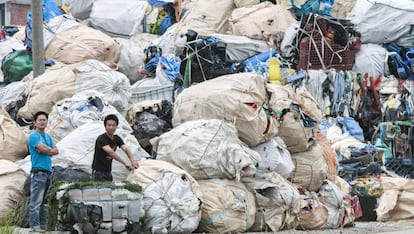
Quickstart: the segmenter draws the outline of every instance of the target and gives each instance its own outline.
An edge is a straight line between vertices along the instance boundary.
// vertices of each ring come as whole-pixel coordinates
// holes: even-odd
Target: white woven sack
[[[291,155],[295,168],[291,174],[289,180],[293,183],[301,186],[305,188],[310,191],[317,191],[321,186],[323,182],[326,178],[328,173],[328,167],[325,159],[323,149],[316,142],[309,151],[302,152],[296,153],[292,153]]]
[[[146,9],[149,5],[147,1],[141,1],[119,0],[115,1],[111,0],[96,0],[92,8],[90,15],[90,20],[92,27],[100,30],[112,36],[119,37],[129,37],[136,34],[143,32],[142,27],[142,22],[145,16]]]
[[[158,137],[152,139],[153,150],[157,153],[157,159],[164,160],[172,163],[183,169],[189,173],[196,179],[220,178],[239,179],[243,176],[250,176],[256,171],[255,166],[258,154],[244,145],[238,140],[236,131],[233,124],[219,120],[198,120],[196,121],[190,121],[178,126]]]
[[[318,197],[319,195],[320,202],[326,206],[328,210],[328,220],[324,228],[329,229],[335,229],[339,228],[343,220],[345,213],[345,208],[344,199],[342,195],[341,190],[331,181],[325,180],[321,188],[318,192]]]
[[[144,220],[145,225],[149,227],[152,233],[192,233],[197,227],[201,218],[201,214],[202,194],[197,181],[186,172],[170,163],[160,160],[144,160],[140,162],[140,167],[129,174],[127,180],[140,185],[144,188],[143,194],[144,198],[144,208],[146,212]]]
[[[267,41],[270,45],[275,45],[279,48],[285,32],[291,24],[296,22],[291,13],[282,6],[276,5],[267,1],[259,4],[238,8],[231,13],[229,20],[231,27],[232,34],[246,36],[250,38]]]
[[[52,158],[52,164],[64,168],[79,169],[91,174],[92,170],[91,165],[92,165],[94,150],[96,139],[99,135],[105,132],[103,121],[97,121],[82,125],[71,132],[56,144],[59,150],[59,154],[53,157]],[[130,131],[126,131],[121,128],[118,128],[116,134],[118,133],[132,152],[135,160],[139,160],[150,156],[140,147],[136,138],[130,134]],[[114,181],[121,181],[125,180],[128,174],[128,170],[121,164],[117,161],[113,159],[112,168],[112,173]],[[128,156],[120,149],[118,147],[117,152],[125,162],[129,162]]]
[[[270,231],[275,232],[282,230],[293,229],[296,227],[298,221],[297,216],[301,208],[300,203],[300,196],[298,191],[295,186],[278,174],[278,173],[272,172],[271,173],[261,174],[256,174],[252,177],[246,177],[241,180],[247,188],[255,194],[256,202],[256,213],[254,225],[248,231],[255,232]]]
[[[145,57],[145,50],[150,44],[151,46],[152,41],[160,36],[152,34],[147,33],[143,33],[133,36],[129,39],[121,38],[115,38],[115,40],[119,42],[122,47],[120,55],[120,59],[118,65],[118,70],[126,75],[132,84],[138,79],[138,72],[143,69],[145,65],[144,61]]]
[[[26,175],[23,170],[19,168],[16,164],[8,160],[0,159],[0,191],[2,191],[2,196],[0,196],[0,220],[4,220],[10,214],[15,211],[19,208],[18,206],[22,199],[24,195],[24,191],[23,187],[26,179]]]
[[[208,1],[202,0],[196,0],[187,11],[183,17],[178,24],[178,30],[179,34],[185,34],[189,28],[197,32],[201,35],[208,35],[212,33],[226,33],[228,29],[228,18],[231,13],[235,7],[233,0],[212,0]]]
[[[290,153],[287,149],[287,147],[283,141],[279,136],[267,142],[252,148],[254,150],[259,153],[260,157],[257,167],[257,173],[276,172],[285,178],[288,178],[290,174],[294,169],[294,165],[291,158]]]
[[[279,122],[267,112],[267,102],[268,98],[266,90],[266,85],[264,77],[257,73],[238,73],[218,77],[192,86],[186,89],[182,92],[178,96],[174,104],[172,125],[177,126],[187,121],[201,119],[224,119],[235,123],[239,137],[243,142],[250,146],[255,146],[268,140],[276,136],[278,132]]]
[[[101,62],[94,60],[87,60],[82,63],[60,67],[56,69],[51,69],[35,79],[27,83],[25,92],[28,96],[26,103],[18,112],[18,118],[32,119],[33,114],[40,110],[50,112],[55,104],[59,101],[71,97],[77,93],[87,90],[95,90],[103,94],[103,99],[116,108],[120,112],[126,111],[129,105],[128,101],[131,95],[131,86],[127,77],[123,74],[113,70]]]
[[[5,159],[13,161],[18,161],[16,160],[22,159],[26,156],[28,152],[27,143],[27,139],[28,137],[23,131],[20,127],[10,116],[4,109],[0,107],[0,159]]]

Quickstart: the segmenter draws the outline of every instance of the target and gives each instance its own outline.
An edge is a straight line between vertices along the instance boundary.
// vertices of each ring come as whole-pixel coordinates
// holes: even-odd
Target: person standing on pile
[[[47,219],[46,194],[51,183],[52,163],[51,156],[56,155],[59,153],[57,148],[51,136],[45,132],[48,121],[48,113],[40,111],[33,116],[34,124],[34,131],[29,135],[28,142],[28,146],[32,164],[31,173],[30,203],[29,206],[29,223],[32,232],[46,232]]]
[[[129,170],[135,169],[139,166],[133,155],[129,149],[125,144],[121,137],[115,134],[119,121],[117,115],[111,114],[104,118],[105,133],[99,135],[96,141],[92,166],[92,180],[97,181],[112,181],[113,179],[111,171],[112,169],[112,160],[114,159],[119,162],[123,165]],[[127,154],[130,161],[132,165],[129,165],[123,161],[121,157],[115,152],[118,146]]]

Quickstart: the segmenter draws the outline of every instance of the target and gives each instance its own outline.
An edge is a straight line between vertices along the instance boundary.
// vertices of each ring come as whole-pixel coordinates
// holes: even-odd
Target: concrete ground
[[[282,231],[276,233],[280,234],[316,234],[414,234],[414,220],[410,221],[385,222],[356,222],[354,227],[350,227],[339,229],[333,229],[317,231],[300,231],[296,230]],[[29,229],[25,228],[16,228],[12,234],[29,234]],[[55,234],[69,234],[70,232],[50,231],[46,233]]]

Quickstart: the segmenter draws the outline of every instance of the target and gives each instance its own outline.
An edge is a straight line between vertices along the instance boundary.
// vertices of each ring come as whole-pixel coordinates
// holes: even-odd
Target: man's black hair
[[[42,111],[39,111],[35,113],[33,117],[33,121],[36,121],[39,116],[41,115],[45,115],[47,120],[48,118],[48,114],[46,112]]]
[[[119,123],[118,117],[114,114],[109,114],[111,115],[106,116],[104,120],[104,126],[106,126],[107,121],[110,120],[114,120],[116,123],[117,126]]]

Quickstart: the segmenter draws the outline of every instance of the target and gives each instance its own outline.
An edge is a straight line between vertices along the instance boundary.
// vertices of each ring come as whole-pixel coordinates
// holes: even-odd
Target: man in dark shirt
[[[113,179],[111,171],[112,169],[112,159],[116,160],[122,164],[129,170],[135,169],[139,166],[133,155],[129,149],[125,144],[121,137],[115,134],[118,124],[118,119],[116,115],[111,114],[106,116],[104,120],[104,124],[106,132],[99,136],[96,141],[93,161],[92,166],[92,179],[95,181],[112,181]],[[127,154],[130,161],[132,165],[129,165],[122,160],[122,159],[116,152],[117,147],[119,147]]]

